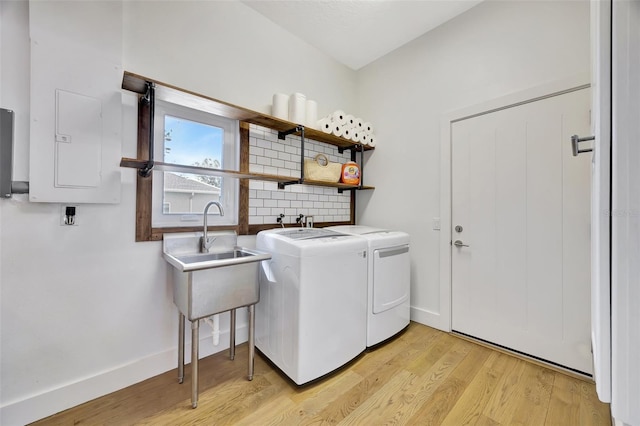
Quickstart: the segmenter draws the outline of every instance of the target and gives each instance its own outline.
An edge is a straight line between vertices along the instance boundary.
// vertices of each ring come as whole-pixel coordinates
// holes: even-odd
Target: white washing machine
[[[298,385],[314,380],[342,366],[363,352],[366,347],[367,245],[364,239],[320,228],[286,228],[263,231],[257,234],[256,248],[271,253],[272,259],[262,262],[260,277],[260,300],[256,307],[256,347]]]
[[[406,232],[386,230],[364,226],[351,226],[347,225],[324,228],[333,230],[341,233],[360,236],[368,242],[368,285],[367,308],[367,347],[373,346],[393,336],[408,326],[410,319],[410,271],[409,236]]]

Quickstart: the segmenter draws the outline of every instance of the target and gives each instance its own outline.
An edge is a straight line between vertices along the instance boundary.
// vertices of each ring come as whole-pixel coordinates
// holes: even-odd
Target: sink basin
[[[176,255],[165,253],[165,259],[173,266],[183,272],[215,268],[234,265],[251,262],[257,262],[262,260],[269,259],[271,255],[240,247],[235,247],[229,251],[210,253],[200,253]]]
[[[174,302],[182,314],[191,321],[241,307],[256,304],[259,300],[258,274],[260,261],[270,259],[270,254],[251,249],[235,246],[238,237],[233,232],[208,233],[216,238],[210,253],[198,253],[199,235],[191,234],[184,236],[164,236],[164,258],[171,266],[171,276],[173,283]]]

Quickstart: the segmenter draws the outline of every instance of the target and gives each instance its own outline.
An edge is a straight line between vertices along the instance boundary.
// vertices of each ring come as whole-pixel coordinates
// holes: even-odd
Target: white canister
[[[285,94],[279,93],[273,94],[272,111],[272,116],[285,120],[288,120],[289,108],[289,96]]]
[[[301,93],[293,93],[289,98],[288,106],[289,108],[289,115],[288,119],[292,122],[298,124],[305,124],[306,120],[306,96]]]

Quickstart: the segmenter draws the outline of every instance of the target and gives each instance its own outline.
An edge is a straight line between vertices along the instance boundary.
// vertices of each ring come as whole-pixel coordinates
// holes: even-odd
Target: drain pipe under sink
[[[204,319],[207,324],[212,328],[212,336],[213,346],[218,346],[220,338],[220,323],[219,314],[216,314],[211,317],[208,317]]]

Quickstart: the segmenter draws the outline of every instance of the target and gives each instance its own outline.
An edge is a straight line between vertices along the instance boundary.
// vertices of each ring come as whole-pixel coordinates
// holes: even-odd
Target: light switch
[[[432,229],[434,230],[438,230],[438,232],[441,228],[440,218],[438,217],[434,217],[432,220]]]

